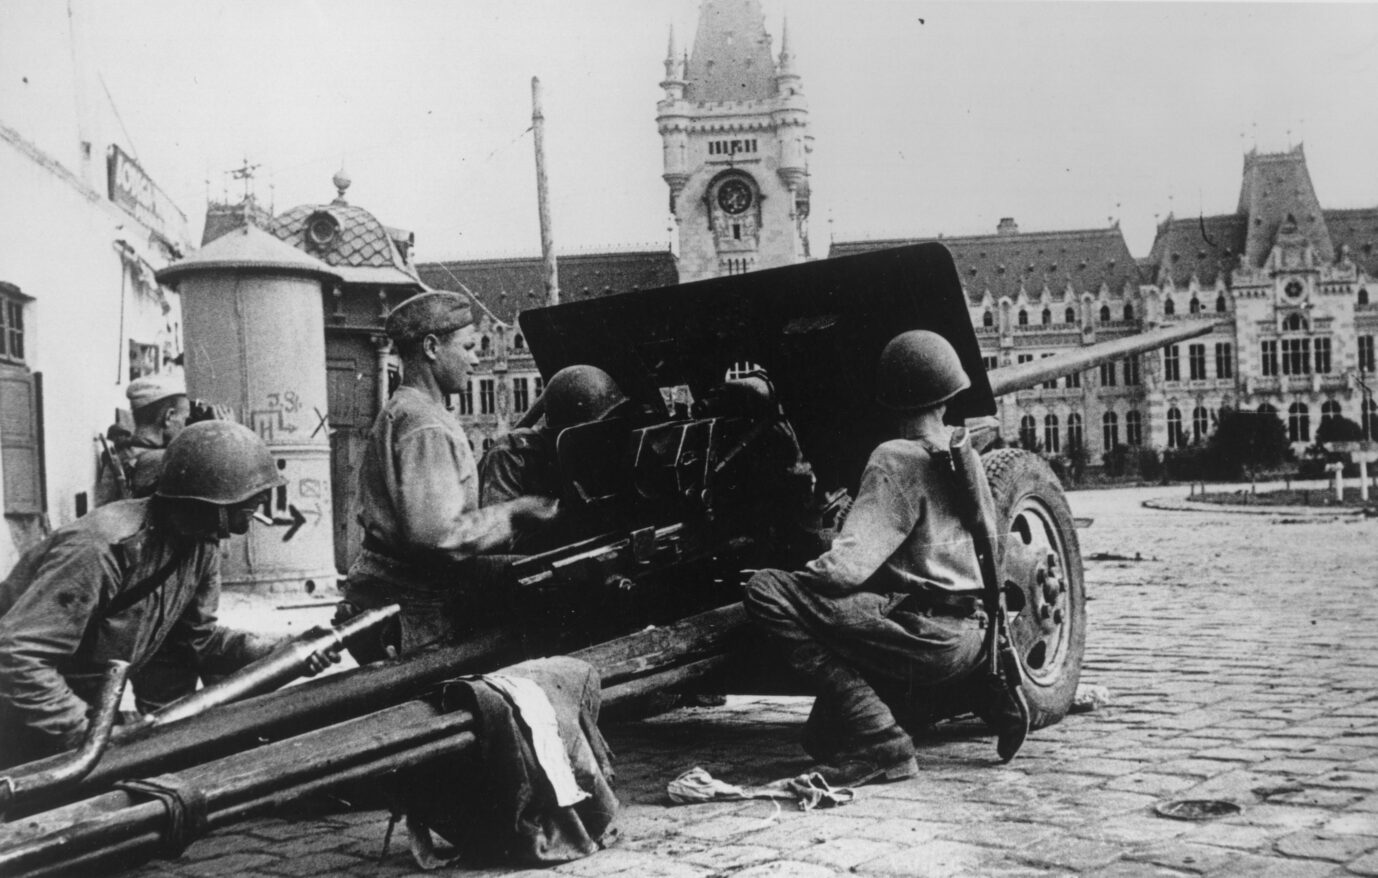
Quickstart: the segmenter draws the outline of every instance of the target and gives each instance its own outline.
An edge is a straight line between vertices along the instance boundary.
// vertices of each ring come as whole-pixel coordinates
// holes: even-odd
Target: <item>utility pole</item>
[[[534,142],[541,244],[544,268],[544,281],[547,305],[556,305],[560,302],[557,264],[554,249],[549,204],[544,145],[544,119],[541,106],[541,89],[539,77],[532,77],[532,128],[534,135]]]

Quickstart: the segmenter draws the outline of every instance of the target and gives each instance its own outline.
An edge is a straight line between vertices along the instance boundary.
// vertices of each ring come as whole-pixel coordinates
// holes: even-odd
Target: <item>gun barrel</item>
[[[1215,324],[1209,321],[1193,322],[1157,328],[1143,333],[1090,345],[1067,353],[992,370],[988,374],[992,392],[997,397],[1033,387],[1052,380],[1095,367],[1107,362],[1143,353],[1207,334],[1214,329]]]

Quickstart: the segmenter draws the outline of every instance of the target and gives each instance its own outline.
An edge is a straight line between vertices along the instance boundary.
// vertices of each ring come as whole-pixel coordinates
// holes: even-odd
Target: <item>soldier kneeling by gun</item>
[[[967,504],[944,460],[951,430],[942,423],[947,401],[971,385],[951,344],[935,333],[917,330],[900,334],[885,347],[878,369],[879,402],[897,415],[899,437],[882,443],[871,454],[854,504],[833,546],[801,571],[760,570],[747,584],[745,603],[752,620],[786,648],[786,658],[816,686],[817,697],[805,728],[804,746],[829,784],[844,786],[914,777],[918,771],[913,742],[874,686],[901,688],[911,703],[931,687],[972,675],[981,663],[988,620],[983,604],[982,575],[974,542],[962,517]],[[1014,681],[982,690],[978,712],[997,730],[999,756],[1007,762],[1021,746],[1028,729],[1028,707]],[[980,489],[990,492],[982,475]]]

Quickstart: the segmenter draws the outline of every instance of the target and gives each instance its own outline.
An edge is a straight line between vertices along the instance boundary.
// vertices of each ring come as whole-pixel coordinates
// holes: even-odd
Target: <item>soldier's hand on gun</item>
[[[557,499],[537,496],[525,496],[512,501],[513,505],[511,516],[512,523],[516,526],[526,526],[544,523],[552,520],[558,515],[559,505]]]
[[[341,659],[341,654],[339,648],[331,647],[316,651],[306,658],[306,676],[315,676],[333,664],[338,663]]]

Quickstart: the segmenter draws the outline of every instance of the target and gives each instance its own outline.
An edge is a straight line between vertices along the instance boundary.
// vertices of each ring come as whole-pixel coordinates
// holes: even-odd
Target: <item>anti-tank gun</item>
[[[737,600],[749,569],[796,566],[817,552],[854,491],[870,451],[891,433],[885,411],[875,403],[874,372],[884,344],[905,329],[932,329],[952,342],[973,385],[949,403],[948,422],[968,425],[978,449],[994,440],[995,399],[1124,357],[1140,354],[1211,331],[1209,322],[1156,329],[987,373],[952,258],[943,246],[928,244],[527,311],[521,317],[522,330],[543,375],[580,362],[602,367],[650,415],[641,422],[581,425],[560,434],[559,461],[575,508],[616,508],[619,524],[604,536],[525,559],[514,567],[519,585],[540,585],[555,593],[621,595],[604,603],[626,628],[684,618],[689,613]],[[1078,680],[1085,635],[1084,585],[1074,523],[1056,476],[1030,451],[1004,448],[987,452],[983,460],[994,493],[1013,637],[1024,670],[1036,727],[1056,722],[1067,712]],[[770,388],[757,407],[720,411],[724,382],[744,372],[766,375]],[[962,691],[932,699],[940,716],[965,711]],[[751,677],[750,687],[785,688],[781,677],[764,680],[739,665],[736,683]]]

